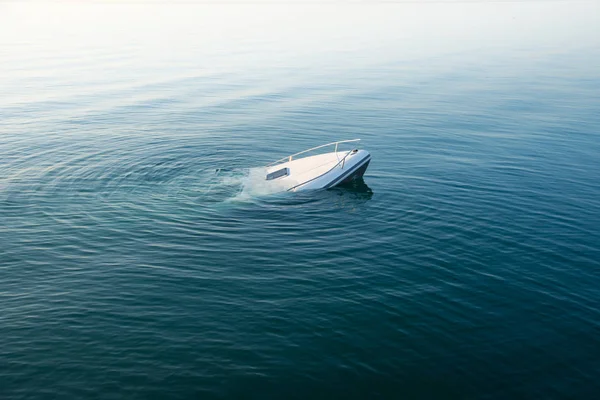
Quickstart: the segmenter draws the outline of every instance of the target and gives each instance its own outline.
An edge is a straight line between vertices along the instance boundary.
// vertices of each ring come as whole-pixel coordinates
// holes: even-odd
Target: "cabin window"
[[[277,179],[281,177],[289,175],[289,168],[282,168],[282,169],[275,171],[266,175],[266,180],[272,180]]]

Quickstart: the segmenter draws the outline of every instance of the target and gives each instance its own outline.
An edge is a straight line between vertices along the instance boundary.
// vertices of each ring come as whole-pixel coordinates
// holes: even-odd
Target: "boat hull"
[[[347,184],[362,178],[368,167],[370,162],[370,160],[368,160],[353,173],[348,177],[342,180],[339,184],[340,185]]]
[[[350,182],[363,176],[370,162],[370,154],[364,150],[360,150],[346,159],[343,165],[340,165],[313,179],[288,189],[292,191],[299,191],[331,188],[346,183]]]
[[[300,191],[322,189],[326,189],[353,181],[363,176],[368,167],[371,157],[368,151],[355,149],[350,151],[338,151],[294,159],[291,155],[287,161],[267,167],[266,174],[266,181],[283,191]]]

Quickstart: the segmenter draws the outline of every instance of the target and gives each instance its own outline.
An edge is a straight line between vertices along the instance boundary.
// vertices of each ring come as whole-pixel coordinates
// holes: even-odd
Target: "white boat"
[[[312,148],[283,158],[266,166],[266,180],[284,190],[291,191],[298,191],[330,188],[362,177],[368,167],[371,157],[366,150],[355,149],[343,151],[338,151],[338,145],[345,143],[357,142],[361,139],[356,139],[330,143]],[[334,147],[334,151],[310,156],[298,157],[298,156],[327,147]]]

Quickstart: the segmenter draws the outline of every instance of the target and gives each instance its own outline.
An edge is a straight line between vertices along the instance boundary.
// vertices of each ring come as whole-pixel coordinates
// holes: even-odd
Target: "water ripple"
[[[600,302],[600,192],[598,122],[598,47],[583,43],[572,49],[522,42],[501,50],[490,41],[475,50],[465,47],[437,55],[427,40],[419,52],[396,38],[424,35],[397,21],[393,12],[360,9],[380,27],[365,29],[362,16],[349,15],[347,32],[303,14],[277,14],[291,30],[302,20],[303,41],[317,34],[312,44],[287,39],[259,38],[248,27],[268,17],[251,9],[258,20],[242,18],[229,30],[208,27],[202,6],[126,8],[109,16],[121,33],[117,42],[89,33],[77,19],[108,22],[104,7],[88,5],[71,13],[53,10],[87,33],[79,39],[46,18],[57,38],[5,22],[25,36],[0,34],[4,91],[0,99],[0,364],[0,398],[78,397],[168,397],[378,398],[417,397],[435,398],[592,397],[597,391]],[[285,154],[348,137],[360,137],[374,157],[363,182],[330,190],[275,194],[264,187],[261,166]],[[503,5],[494,9],[537,21],[547,5]],[[471,39],[427,33],[439,48],[450,39],[458,46],[474,46]],[[581,31],[559,28],[572,19],[561,18],[553,35],[541,34],[532,22],[528,39]],[[465,13],[492,25],[497,17],[476,7]],[[349,41],[326,51],[330,29]],[[229,37],[232,48],[207,48],[218,35]],[[149,23],[136,36],[129,25],[143,20]],[[321,58],[306,55],[304,47],[322,50]],[[567,13],[583,5],[551,5]],[[164,32],[165,25],[174,14],[179,22]],[[34,26],[19,13],[25,27]]]

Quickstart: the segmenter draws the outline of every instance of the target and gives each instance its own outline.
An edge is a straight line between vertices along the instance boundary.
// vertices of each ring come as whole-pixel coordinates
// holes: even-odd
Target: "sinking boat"
[[[285,157],[266,166],[266,180],[280,186],[282,190],[293,191],[298,191],[330,188],[342,184],[347,183],[362,177],[366,170],[371,159],[369,152],[355,148],[350,150],[341,151],[337,150],[340,144],[360,142],[360,138],[330,143],[319,146]],[[334,146],[334,151],[310,156],[301,156],[307,153]]]

